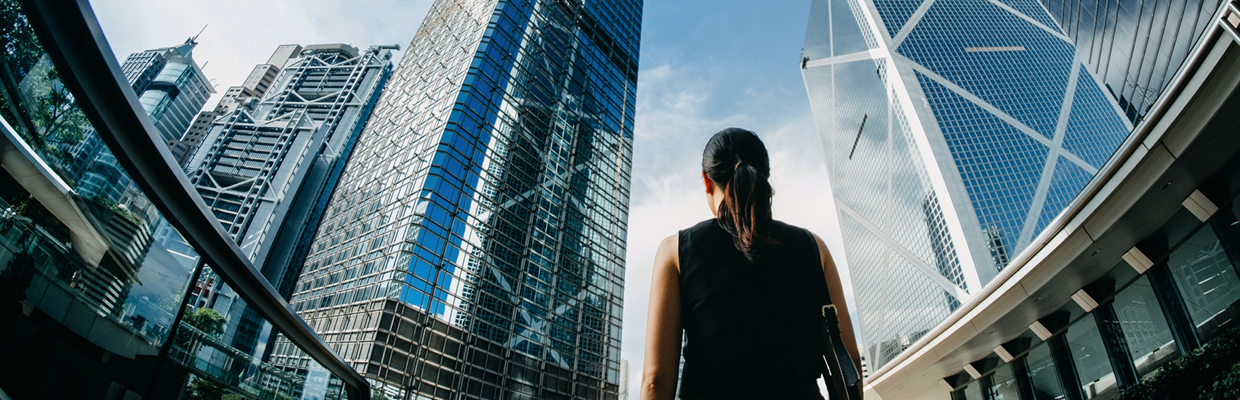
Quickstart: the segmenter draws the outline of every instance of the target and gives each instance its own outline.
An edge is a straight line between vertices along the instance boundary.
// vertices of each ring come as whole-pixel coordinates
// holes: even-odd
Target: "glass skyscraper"
[[[134,90],[152,122],[159,131],[164,140],[171,145],[173,141],[180,139],[214,90],[193,58],[191,52],[198,44],[194,38],[187,39],[182,45],[147,50],[129,55],[121,66],[126,78]]]
[[[1132,125],[1101,83],[1077,55],[1072,42],[1037,0],[815,0],[812,5],[801,66],[824,149],[858,307],[863,351],[877,370],[922,336],[990,280],[1061,212],[1126,137]]]
[[[432,398],[546,398],[615,398],[618,393],[624,259],[642,2],[625,0],[578,2],[539,0],[469,1],[439,0],[433,5],[376,106],[326,210],[290,303],[343,358],[390,395]],[[304,358],[285,355],[283,342],[276,343],[273,363],[300,364]]]
[[[1144,116],[1187,56],[1193,44],[1201,38],[1220,4],[1219,0],[1144,2],[1121,2],[1117,0],[1041,0],[1053,18],[1063,28],[1063,33],[1075,43],[1079,56],[1088,68],[1098,76],[1113,99],[1121,105],[1130,121],[1137,122]]]

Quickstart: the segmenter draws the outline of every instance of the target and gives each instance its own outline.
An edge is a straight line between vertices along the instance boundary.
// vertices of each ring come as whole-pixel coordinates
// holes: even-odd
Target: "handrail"
[[[183,236],[224,281],[286,337],[327,370],[339,377],[350,390],[349,399],[370,400],[370,391],[368,382],[325,344],[261,275],[221,226],[180,169],[128,84],[87,0],[19,0],[32,25],[58,69],[65,72],[60,78],[78,98],[80,106],[122,166],[131,173],[131,178],[148,196],[152,203]]]
[[[1204,33],[1146,115],[1133,130],[1123,144],[1058,217],[1051,221],[1043,232],[1038,236],[984,287],[944,320],[870,376],[878,379],[894,370],[941,335],[975,309],[994,292],[1019,272],[1037,265],[1028,263],[1083,210],[1116,175],[1124,164],[1128,161],[1158,124],[1204,61],[1209,50],[1222,34],[1226,23],[1223,19],[1229,6],[1234,7],[1235,0],[1220,5],[1215,13],[1212,26]],[[877,379],[865,382],[868,390],[876,383]]]

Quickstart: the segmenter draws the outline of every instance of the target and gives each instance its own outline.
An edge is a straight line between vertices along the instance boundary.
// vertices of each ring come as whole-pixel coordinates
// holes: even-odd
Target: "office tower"
[[[172,147],[175,141],[181,138],[193,119],[205,104],[214,90],[192,56],[192,50],[197,46],[196,37],[187,39],[182,45],[147,50],[129,55],[121,66],[126,78],[161,136]]]
[[[861,341],[873,369],[879,369],[949,315],[1015,258],[1069,203],[1126,137],[1131,125],[1053,19],[1036,0],[945,0],[901,2],[886,0],[815,0],[812,4],[801,66],[824,150],[858,308]]]
[[[391,71],[391,46],[376,46],[363,51],[345,44],[319,44],[302,47],[295,45],[280,46],[275,55],[287,60],[276,76],[270,75],[268,65],[260,65],[255,71],[262,71],[256,90],[266,95],[246,107],[238,107],[219,117],[208,128],[201,145],[188,163],[190,181],[222,225],[280,294],[287,298],[298,274],[309,242],[353,147]],[[219,301],[219,296],[234,297],[220,282],[205,288],[213,299],[209,305],[231,315],[225,335],[237,349],[252,352],[261,329],[259,321],[241,317],[244,307],[240,304]]]
[[[198,113],[185,132],[180,139],[170,142],[170,149],[174,157],[184,167],[206,134],[215,119],[224,114],[213,110],[203,110]]]
[[[1076,47],[1078,56],[1102,82],[1113,100],[1119,103],[1129,120],[1135,124],[1145,115],[1186,58],[1193,44],[1201,38],[1220,4],[1219,0],[1184,1],[1139,3],[1122,3],[1118,1],[1040,0]]]
[[[302,46],[295,44],[288,44],[278,46],[266,63],[256,65],[242,85],[229,87],[222,98],[212,110],[204,110],[199,112],[180,139],[170,143],[173,154],[181,164],[185,165],[199,145],[211,125],[218,117],[229,114],[236,108],[253,99],[261,98],[269,89],[281,70],[289,60],[296,57],[302,50]]]
[[[641,1],[576,2],[439,0],[432,6],[365,129],[316,236],[290,304],[354,367],[393,396],[414,395],[420,398],[479,397],[601,398],[617,396],[624,257],[641,9]],[[297,365],[301,359],[284,355],[280,342],[271,359],[274,364]]]

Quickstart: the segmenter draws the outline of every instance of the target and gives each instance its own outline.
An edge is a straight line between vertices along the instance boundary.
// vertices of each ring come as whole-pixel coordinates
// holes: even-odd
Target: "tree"
[[[191,383],[189,389],[189,394],[185,397],[189,400],[220,400],[224,397],[226,392],[225,388],[205,379],[195,377]]]
[[[216,336],[222,332],[226,321],[224,316],[212,309],[204,307],[195,309],[186,313],[183,318],[183,322],[201,331],[210,336]]]

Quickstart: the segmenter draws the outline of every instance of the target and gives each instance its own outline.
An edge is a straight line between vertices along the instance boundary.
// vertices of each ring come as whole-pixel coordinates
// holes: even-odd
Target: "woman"
[[[823,369],[821,346],[821,283],[816,281],[825,278],[832,303],[837,306],[842,338],[854,363],[860,371],[860,360],[836,267],[823,241],[808,231],[772,219],[769,159],[763,142],[751,131],[731,127],[714,135],[705,146],[701,172],[709,206],[716,218],[704,221],[663,240],[656,254],[650,297],[641,399],[646,400],[672,399],[675,394],[683,328],[686,335],[680,397],[686,399],[822,399],[816,381]]]

